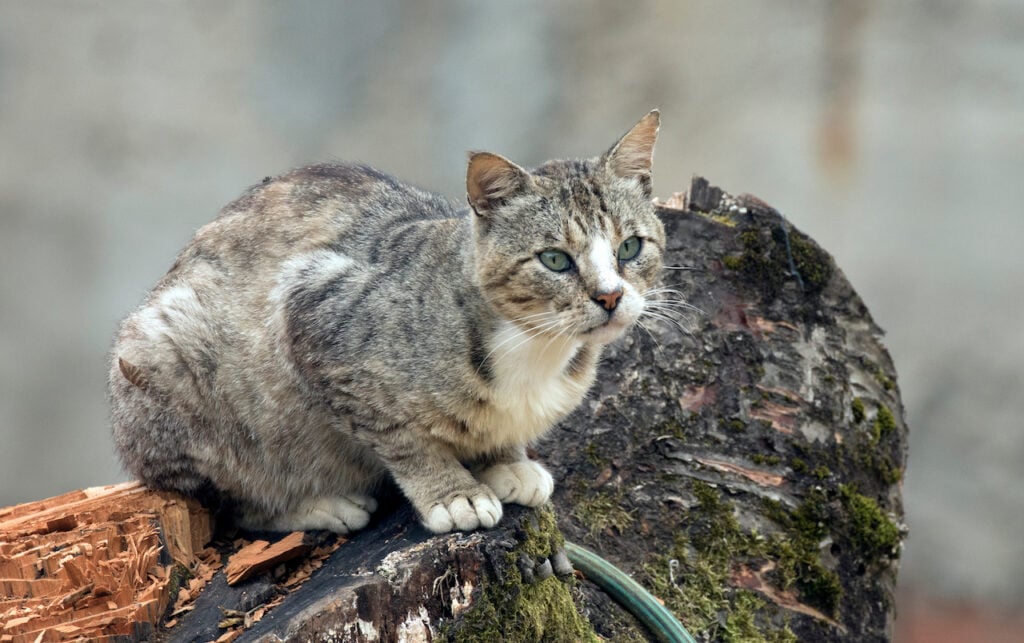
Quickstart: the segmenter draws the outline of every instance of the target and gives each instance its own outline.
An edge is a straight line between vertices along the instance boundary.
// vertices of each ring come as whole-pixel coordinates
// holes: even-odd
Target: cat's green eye
[[[641,240],[636,236],[631,236],[622,242],[618,249],[617,256],[620,261],[627,261],[631,260],[637,256],[641,248]]]
[[[544,266],[555,272],[563,272],[571,268],[573,264],[571,259],[565,252],[558,250],[547,250],[542,252],[538,255],[539,259]]]

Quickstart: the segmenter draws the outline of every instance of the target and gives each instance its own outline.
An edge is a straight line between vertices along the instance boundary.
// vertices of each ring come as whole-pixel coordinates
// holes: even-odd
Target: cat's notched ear
[[[615,176],[626,178],[637,178],[650,194],[651,184],[650,178],[653,159],[653,152],[660,124],[660,113],[656,108],[645,116],[606,153],[605,160],[607,166]]]
[[[467,172],[467,192],[469,204],[478,215],[485,216],[504,201],[527,190],[530,184],[529,174],[523,169],[500,155],[484,152],[476,152],[470,154]]]

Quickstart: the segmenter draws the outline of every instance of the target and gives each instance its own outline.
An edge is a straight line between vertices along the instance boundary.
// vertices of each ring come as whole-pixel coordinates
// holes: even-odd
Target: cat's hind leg
[[[352,493],[336,496],[326,496],[308,499],[292,510],[269,518],[264,517],[258,512],[248,512],[243,509],[239,524],[247,528],[277,531],[289,531],[326,530],[341,534],[346,534],[366,527],[370,520],[370,516],[377,508],[376,499],[365,495]]]

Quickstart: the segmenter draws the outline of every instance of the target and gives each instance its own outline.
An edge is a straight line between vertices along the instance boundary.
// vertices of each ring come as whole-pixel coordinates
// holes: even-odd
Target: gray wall
[[[911,530],[902,580],[932,592],[1019,602],[1024,594],[1024,408],[1022,316],[1024,312],[1024,216],[1024,6],[1010,0],[887,2],[533,2],[509,10],[503,2],[73,2],[0,0],[0,506],[122,479],[109,445],[104,395],[105,355],[118,319],[138,302],[194,230],[249,184],[291,166],[326,159],[362,160],[460,199],[466,149],[492,149],[529,165],[552,156],[596,154],[654,105],[663,111],[663,135],[657,151],[656,192],[667,196],[699,172],[730,190],[759,194],[831,250],[888,333],[912,427],[911,464],[904,487]]]

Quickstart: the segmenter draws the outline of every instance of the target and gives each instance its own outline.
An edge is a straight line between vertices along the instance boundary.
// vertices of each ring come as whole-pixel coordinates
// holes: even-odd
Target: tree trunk
[[[830,256],[761,201],[749,196],[733,198],[695,178],[689,194],[660,209],[668,240],[666,282],[695,307],[681,324],[656,324],[612,348],[603,362],[595,394],[544,444],[543,458],[559,478],[554,501],[564,537],[589,546],[629,572],[670,607],[692,634],[700,638],[735,640],[876,641],[892,638],[895,579],[903,534],[900,482],[906,461],[907,435],[893,364],[879,337],[883,334]],[[598,591],[584,582],[584,603]]]
[[[275,544],[254,543],[228,563],[230,587],[216,552],[208,548],[190,563],[191,581],[181,567],[175,583],[170,556],[148,579],[166,590],[152,604],[169,605],[161,623],[134,632],[172,640],[481,640],[646,640],[658,638],[584,574],[570,575],[562,553],[563,536],[609,558],[661,599],[698,640],[875,641],[892,637],[896,569],[904,530],[899,484],[905,463],[907,432],[891,359],[880,341],[881,332],[830,256],[763,202],[748,196],[733,198],[695,178],[689,196],[678,195],[658,209],[667,229],[666,285],[693,308],[652,308],[666,320],[644,320],[645,326],[608,350],[595,389],[579,410],[550,433],[536,451],[558,479],[552,508],[535,511],[509,506],[500,526],[489,531],[432,536],[419,526],[407,504],[381,514],[372,526],[339,547],[332,537],[295,534]],[[74,599],[62,609],[94,603],[92,596],[65,578],[53,586]],[[43,520],[33,537],[47,539],[50,526],[72,532],[84,525]],[[2,641],[14,641],[31,627],[31,618],[18,629],[0,627]],[[223,541],[220,553],[229,555],[246,543]],[[0,564],[7,539],[0,510]]]

